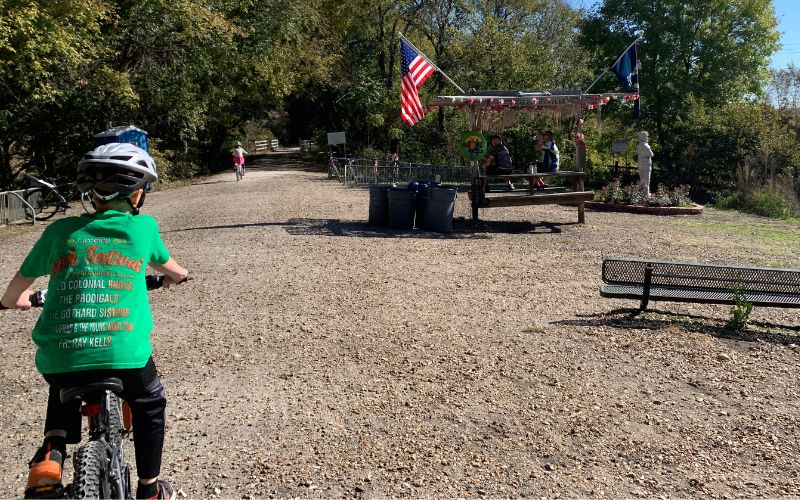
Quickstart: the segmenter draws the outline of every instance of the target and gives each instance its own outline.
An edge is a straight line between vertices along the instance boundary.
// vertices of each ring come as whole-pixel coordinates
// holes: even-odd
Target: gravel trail
[[[479,227],[467,225],[468,199],[463,193],[457,201],[455,234],[379,230],[366,225],[369,191],[344,187],[324,175],[271,163],[236,183],[233,173],[211,177],[199,183],[148,195],[146,210],[158,219],[167,248],[196,278],[184,286],[152,292],[155,356],[169,397],[167,441],[162,474],[188,497],[365,496],[728,497],[800,497],[800,316],[796,310],[756,308],[753,328],[736,339],[724,334],[728,307],[665,303],[633,320],[625,312],[636,303],[598,297],[602,256],[658,257],[662,259],[800,267],[796,225],[710,210],[700,218],[681,218],[587,212],[585,225],[577,225],[575,209],[556,206],[483,210]],[[0,359],[0,497],[22,496],[30,456],[38,444],[44,416],[45,384],[34,370],[30,333],[36,313],[0,312],[3,347]],[[0,229],[0,274],[3,288],[44,227]]]

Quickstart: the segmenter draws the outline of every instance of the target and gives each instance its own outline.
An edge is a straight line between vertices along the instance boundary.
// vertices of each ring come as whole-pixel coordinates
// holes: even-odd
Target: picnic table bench
[[[584,202],[592,200],[594,196],[594,192],[584,190],[585,172],[561,171],[559,172],[513,174],[503,175],[490,175],[480,174],[472,176],[470,196],[471,200],[473,221],[479,221],[478,208],[486,208],[551,204],[576,204],[578,208],[578,223],[585,223]],[[493,192],[488,195],[484,191],[484,182],[507,181],[527,180],[529,184],[528,189],[519,189],[512,191]],[[571,183],[571,188],[537,188],[534,181],[538,178],[546,179],[553,178],[568,178]]]
[[[650,300],[722,304],[735,304],[735,293],[740,292],[748,302],[756,306],[800,308],[800,270],[773,268],[630,259],[613,257],[604,259],[602,269],[603,284],[599,293],[604,297],[640,300],[640,310],[645,311]]]

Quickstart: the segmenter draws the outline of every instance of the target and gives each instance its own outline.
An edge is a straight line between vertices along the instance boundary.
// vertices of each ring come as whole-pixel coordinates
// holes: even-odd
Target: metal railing
[[[407,162],[401,162],[348,158],[339,158],[331,157],[329,167],[329,176],[338,180],[348,186],[355,185],[360,186],[374,184],[420,181],[432,181],[455,185],[468,185],[470,180],[470,166],[419,164]]]
[[[32,207],[25,201],[24,196],[25,190],[0,192],[0,226],[4,226],[13,223],[24,221],[28,218],[27,213],[34,214],[30,219],[33,224],[36,222],[35,217],[35,213]]]

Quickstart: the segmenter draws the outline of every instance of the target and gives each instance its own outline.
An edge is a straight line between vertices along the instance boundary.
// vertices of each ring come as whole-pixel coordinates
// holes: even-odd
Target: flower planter
[[[585,207],[591,209],[601,211],[609,211],[653,215],[699,215],[703,213],[704,206],[698,204],[694,204],[690,207],[661,207],[641,205],[633,205],[613,203],[608,203],[600,201],[586,201]]]

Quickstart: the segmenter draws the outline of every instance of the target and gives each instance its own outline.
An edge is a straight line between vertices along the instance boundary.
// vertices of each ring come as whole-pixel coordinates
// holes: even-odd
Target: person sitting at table
[[[509,175],[513,173],[513,166],[510,154],[506,146],[502,142],[500,135],[495,134],[491,136],[491,142],[492,146],[488,156],[485,161],[486,175]],[[516,189],[510,179],[506,179],[510,191]],[[485,191],[489,193],[490,189],[487,178],[484,182]]]
[[[554,136],[552,130],[547,130],[540,136],[536,136],[536,151],[544,153],[542,161],[538,163],[538,172],[557,172],[559,169],[559,163],[560,161],[558,148],[554,140]],[[537,187],[542,188],[547,187],[542,178],[536,178],[533,184]]]

